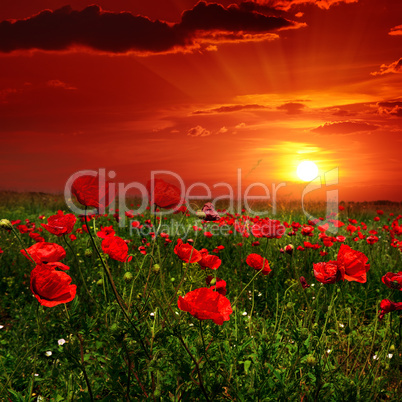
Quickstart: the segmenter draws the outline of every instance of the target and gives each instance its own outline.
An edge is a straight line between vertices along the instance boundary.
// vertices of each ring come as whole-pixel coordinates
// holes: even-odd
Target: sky
[[[334,187],[339,191],[339,199],[348,201],[383,200],[402,201],[402,2],[398,0],[267,0],[200,2],[189,0],[100,0],[96,1],[60,0],[1,0],[0,8],[0,190],[62,192],[69,177],[78,171],[103,169],[114,172],[114,183],[147,182],[154,171],[171,171],[162,177],[174,184],[181,178],[187,186],[201,181],[211,188],[219,182],[239,187],[239,173],[242,191],[251,184],[263,183],[270,189],[282,185],[276,195],[298,199],[306,184],[295,175],[298,164],[308,159],[318,166],[322,188],[313,195],[324,196],[329,174],[338,173]],[[254,187],[255,195],[263,190]]]

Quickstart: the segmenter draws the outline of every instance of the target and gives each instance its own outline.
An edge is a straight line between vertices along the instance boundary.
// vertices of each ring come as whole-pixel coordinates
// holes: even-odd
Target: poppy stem
[[[206,391],[203,384],[202,376],[200,370],[199,365],[197,361],[191,352],[188,348],[183,339],[179,333],[177,333],[177,336],[188,354],[195,364],[198,375],[199,383],[199,388],[200,386],[202,392],[204,395],[206,401],[209,402],[209,400],[210,400]]]
[[[150,360],[150,356],[141,337],[141,335],[127,313],[122,300],[115,286],[113,279],[109,270],[107,266],[104,261],[103,257],[100,253],[99,249],[98,249],[94,240],[88,224],[87,217],[87,207],[85,207],[85,224],[88,232],[90,236],[91,242],[100,260],[105,273],[112,288],[115,297],[124,315],[136,333],[142,348],[144,351],[148,359]]]
[[[262,269],[258,271],[257,272],[253,277],[249,283],[245,286],[236,298],[234,302],[232,303],[232,307],[235,306],[235,305],[242,294],[254,280],[260,273],[262,270]]]
[[[37,359],[37,355],[39,342],[40,336],[40,331],[41,327],[40,322],[41,311],[41,307],[38,303],[38,306],[36,312],[36,318],[38,331],[37,334],[37,341],[35,350],[34,361],[34,366],[32,374],[31,385],[29,394],[29,398],[31,398],[33,391],[35,379],[35,375]]]
[[[26,254],[31,261],[32,261],[35,266],[36,264],[36,263],[27,250],[24,243],[20,237],[18,233],[14,227],[15,226],[11,226],[12,230],[13,233],[23,248],[23,249],[26,253]]]
[[[74,251],[72,247],[68,242],[66,238],[66,235],[62,235],[63,239],[66,245],[69,249],[73,255],[80,274],[81,280],[85,289],[86,293],[90,298],[92,302],[95,302],[91,295],[89,291],[85,280],[82,272],[81,267],[75,252]]]

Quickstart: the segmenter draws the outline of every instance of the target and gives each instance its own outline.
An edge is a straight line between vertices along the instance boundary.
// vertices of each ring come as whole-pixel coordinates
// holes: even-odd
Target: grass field
[[[392,310],[379,319],[381,301],[402,302],[402,279],[394,279],[389,287],[381,280],[385,274],[402,272],[402,208],[400,204],[344,204],[338,215],[330,217],[339,227],[334,235],[318,221],[312,222],[289,203],[279,208],[276,217],[287,231],[279,238],[257,237],[245,230],[259,222],[258,218],[218,211],[222,219],[208,223],[193,215],[178,213],[159,218],[149,209],[142,215],[124,215],[126,226],[119,225],[116,210],[105,216],[78,217],[71,232],[58,236],[41,226],[60,210],[70,213],[60,195],[3,193],[1,197],[0,218],[11,221],[13,229],[3,220],[0,236],[0,399],[6,401],[127,401],[194,401],[198,400],[269,401],[335,401],[400,400],[402,389],[402,314]],[[51,298],[41,293],[42,305],[34,294],[42,284],[32,285],[33,270],[37,264],[22,254],[21,250],[44,241],[62,246],[66,254],[61,262],[71,268],[58,276],[68,274],[76,286],[76,293],[72,300],[49,307],[45,305]],[[337,279],[335,283],[321,283],[314,272],[313,263],[336,261],[342,243],[365,255],[370,265],[366,281]],[[224,279],[226,285],[218,281],[219,304],[228,299],[232,312],[214,316],[216,320],[205,319],[205,314],[178,303],[186,294],[200,288],[207,288],[206,276]],[[185,263],[186,256],[192,259],[204,247],[221,264],[217,269],[201,268],[199,262]],[[190,231],[181,237],[184,243],[195,247],[178,250],[178,236],[174,232],[163,236],[157,228],[162,223],[171,227],[186,227]],[[259,254],[270,267],[260,271],[250,266],[249,254]],[[123,244],[104,246],[107,237],[124,239]],[[100,229],[112,226],[115,234],[103,232],[98,236]],[[61,273],[64,265],[46,269]],[[325,269],[324,276],[331,282],[335,280]],[[304,277],[309,287],[303,287],[299,277]],[[150,229],[141,232],[132,228],[136,226]],[[50,266],[51,262],[43,260],[40,266]],[[135,207],[133,201],[126,204],[128,209]],[[204,309],[217,309],[209,303]]]

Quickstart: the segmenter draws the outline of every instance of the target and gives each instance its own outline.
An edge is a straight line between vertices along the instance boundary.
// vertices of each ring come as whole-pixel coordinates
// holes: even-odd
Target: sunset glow
[[[303,160],[313,160],[322,174],[338,167],[340,199],[361,201],[381,198],[398,201],[402,198],[400,155],[402,148],[402,79],[401,28],[402,2],[392,0],[288,1],[220,1],[208,3],[191,0],[115,1],[108,0],[90,1],[39,0],[34,2],[8,2],[0,8],[0,119],[1,189],[61,192],[70,176],[79,170],[104,168],[115,172],[115,183],[147,182],[152,171],[163,170],[175,172],[188,184],[202,182],[210,186],[223,181],[235,185],[238,168],[244,172],[242,187],[258,182],[268,185],[286,182],[277,195],[289,198],[300,198],[302,176],[295,173]]]

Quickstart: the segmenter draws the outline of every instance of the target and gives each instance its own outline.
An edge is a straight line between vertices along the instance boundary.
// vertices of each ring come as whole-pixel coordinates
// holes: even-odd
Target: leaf
[[[251,362],[250,360],[246,360],[245,362],[244,360],[244,370],[246,374],[248,374],[250,366],[251,366]]]

